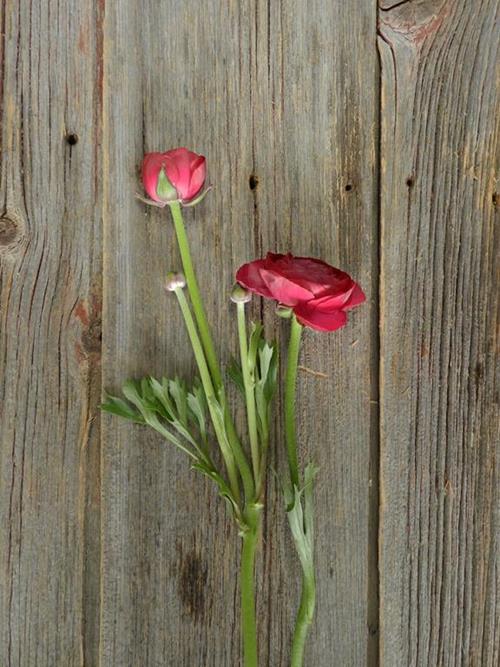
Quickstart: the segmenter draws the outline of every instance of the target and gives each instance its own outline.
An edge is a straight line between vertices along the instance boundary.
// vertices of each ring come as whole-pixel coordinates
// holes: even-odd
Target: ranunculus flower
[[[146,154],[142,164],[142,178],[145,191],[154,202],[165,205],[171,202],[178,201],[184,205],[193,203],[204,195],[203,188],[206,177],[206,161],[204,156],[199,155],[184,148],[177,148],[163,153],[155,152]]]
[[[292,308],[299,322],[304,325],[320,331],[333,331],[345,325],[347,321],[346,310],[354,307],[365,301],[365,296],[359,285],[346,273],[318,259],[306,257],[268,253],[265,259],[259,259],[241,266],[236,275],[237,282],[252,291],[266,298],[274,299],[281,304]]]

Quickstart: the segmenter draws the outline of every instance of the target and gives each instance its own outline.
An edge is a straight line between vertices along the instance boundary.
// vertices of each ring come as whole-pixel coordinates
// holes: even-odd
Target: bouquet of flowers
[[[205,158],[184,148],[179,148],[163,153],[150,153],[145,156],[142,167],[142,180],[147,197],[140,197],[146,204],[170,209],[183,270],[167,273],[165,289],[174,294],[181,311],[199,374],[188,382],[175,377],[130,379],[123,386],[123,398],[108,394],[102,408],[108,412],[151,428],[186,455],[192,468],[212,480],[234,519],[242,542],[240,569],[241,625],[244,666],[258,666],[258,648],[255,613],[254,566],[265,502],[265,495],[274,397],[278,386],[278,350],[275,343],[266,340],[262,322],[247,323],[246,306],[253,294],[275,301],[277,314],[291,322],[284,382],[284,411],[285,439],[288,473],[279,477],[283,494],[283,513],[287,518],[293,542],[302,570],[302,591],[292,639],[291,667],[302,666],[307,633],[314,617],[315,597],[313,483],[317,471],[312,462],[300,469],[295,424],[296,381],[301,339],[304,329],[331,332],[347,324],[347,311],[366,300],[362,289],[348,274],[318,259],[269,252],[266,257],[249,262],[238,269],[230,296],[236,311],[240,358],[231,362],[223,372],[217,356],[192,260],[181,208],[194,206],[207,195]],[[226,385],[228,380],[233,381],[240,392],[246,411],[246,434],[237,432]]]

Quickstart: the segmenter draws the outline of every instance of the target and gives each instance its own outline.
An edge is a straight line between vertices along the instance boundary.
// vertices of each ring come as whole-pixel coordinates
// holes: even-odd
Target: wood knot
[[[402,36],[417,46],[421,44],[429,37],[437,33],[450,11],[450,4],[445,0],[419,0],[419,2],[412,2],[408,0],[396,1],[382,0],[379,5],[381,14],[380,25],[384,37],[390,41],[390,31]]]
[[[15,213],[11,212],[7,212],[0,216],[0,251],[10,252],[19,246],[24,236],[24,226],[22,218]]]
[[[16,238],[18,234],[18,226],[15,221],[7,216],[2,216],[0,219],[0,245],[7,246],[12,244]]]
[[[102,324],[100,316],[99,318],[93,319],[87,328],[83,332],[81,336],[81,342],[83,351],[89,355],[94,354],[100,355],[102,344]]]
[[[99,293],[92,293],[89,300],[81,299],[77,302],[73,311],[73,316],[79,323],[82,328],[79,338],[76,344],[76,353],[79,363],[92,359],[94,362],[100,360],[102,345],[102,302]]]

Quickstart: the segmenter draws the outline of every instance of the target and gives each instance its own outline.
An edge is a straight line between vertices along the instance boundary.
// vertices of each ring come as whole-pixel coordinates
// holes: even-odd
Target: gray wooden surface
[[[497,181],[498,84],[495,78],[500,34],[498,1],[486,0],[479,5],[463,0],[455,2],[412,2],[381,12],[379,47],[381,58],[381,278],[380,282],[381,402],[380,532],[381,662],[385,665],[464,665],[494,667],[500,663],[500,633],[498,560],[499,540],[498,467],[494,448],[498,440],[498,410],[494,411],[495,373],[494,337],[498,314],[498,250],[493,235]]]
[[[0,412],[1,423],[0,666],[6,667],[238,666],[240,653],[237,602],[238,535],[212,488],[189,471],[185,460],[152,434],[98,413],[102,387],[117,389],[125,378],[150,372],[187,375],[194,369],[175,303],[162,290],[162,276],[180,265],[168,215],[134,201],[143,152],[185,145],[207,155],[213,190],[203,204],[186,213],[188,231],[222,359],[234,351],[234,315],[227,298],[235,268],[269,249],[316,255],[350,271],[366,289],[369,302],[352,314],[348,327],[329,336],[307,332],[301,362],[300,382],[300,430],[304,461],[312,456],[321,468],[317,489],[318,616],[308,645],[306,664],[319,667],[492,666],[499,663],[498,498],[498,414],[494,401],[498,249],[494,232],[497,157],[499,0],[411,0],[407,2],[318,0],[167,1],[5,0],[1,7]],[[297,573],[275,483],[269,479],[267,512],[258,566],[261,665],[287,666],[290,632],[298,596]],[[265,325],[284,345],[286,325],[264,306]],[[272,465],[283,465],[282,433],[276,425]]]

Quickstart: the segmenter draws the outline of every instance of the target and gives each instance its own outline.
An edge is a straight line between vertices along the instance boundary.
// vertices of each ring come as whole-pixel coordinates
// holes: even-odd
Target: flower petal
[[[360,286],[355,282],[354,288],[348,300],[343,307],[345,309],[350,309],[362,303],[366,300],[366,296]]]
[[[174,185],[181,200],[188,201],[194,197],[201,189],[203,185],[206,171],[205,164],[205,158],[185,148],[179,148],[168,151],[163,154],[165,171],[170,182]],[[194,177],[194,184],[191,183]]]
[[[157,202],[161,201],[157,194],[157,187],[159,175],[163,165],[163,154],[158,152],[153,152],[145,155],[142,165],[142,179],[144,188],[149,197],[153,200]]]
[[[188,199],[190,200],[195,198],[201,190],[205,182],[206,176],[206,161],[204,156],[197,156],[197,158],[191,165],[191,174],[189,188]]]
[[[347,316],[345,312],[341,310],[322,311],[313,305],[312,302],[298,304],[293,310],[299,322],[303,325],[319,331],[329,332],[334,331],[344,326],[347,322]]]
[[[268,288],[261,275],[261,270],[265,264],[265,260],[255,260],[255,261],[242,265],[238,270],[236,274],[236,280],[237,282],[251,291],[260,295],[266,298],[273,298]]]
[[[315,297],[333,293],[338,294],[343,293],[350,289],[353,282],[348,274],[330,265],[319,259],[307,257],[295,257],[290,254],[284,255],[269,253],[265,259],[269,262],[268,267],[311,292]]]
[[[308,289],[280,274],[267,268],[263,268],[260,272],[262,278],[267,286],[272,297],[281,303],[288,306],[293,306],[302,301],[306,301],[311,300],[315,294]]]

